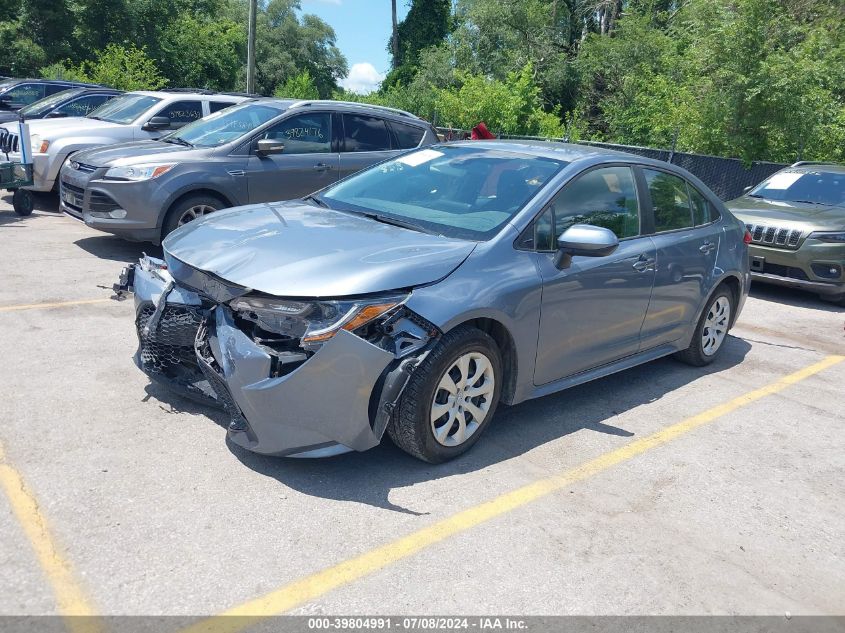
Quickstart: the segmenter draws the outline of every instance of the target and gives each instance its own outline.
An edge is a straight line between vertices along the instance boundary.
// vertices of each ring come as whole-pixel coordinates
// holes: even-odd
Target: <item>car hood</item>
[[[77,133],[84,134],[109,130],[131,130],[127,125],[102,121],[85,117],[67,117],[69,118],[39,119],[28,121],[31,136],[37,134],[48,139],[58,136],[69,136]],[[4,126],[16,132],[18,127],[13,123]]]
[[[196,158],[197,149],[188,148],[182,145],[151,140],[129,142],[88,150],[75,154],[75,159],[83,163],[99,167],[127,166],[151,162],[163,162],[191,158]]]
[[[769,224],[806,231],[819,230],[837,230],[845,228],[845,207],[839,206],[777,201],[742,196],[725,204],[738,219],[747,224]]]
[[[476,246],[475,242],[430,235],[382,223],[353,214],[318,207],[298,201],[291,201],[247,206],[220,211],[188,224],[174,232],[164,240],[165,258],[173,257],[189,266],[212,274],[227,282],[276,296],[322,298],[352,296],[400,289],[432,283],[446,277],[466,259]]]

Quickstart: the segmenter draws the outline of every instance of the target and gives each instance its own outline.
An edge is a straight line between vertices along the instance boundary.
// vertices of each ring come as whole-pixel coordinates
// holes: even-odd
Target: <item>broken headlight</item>
[[[300,340],[304,346],[318,346],[332,337],[342,329],[352,332],[385,315],[405,301],[408,295],[392,295],[363,299],[320,301],[299,301],[257,296],[247,296],[236,298],[228,304],[240,316],[255,323],[264,331]]]

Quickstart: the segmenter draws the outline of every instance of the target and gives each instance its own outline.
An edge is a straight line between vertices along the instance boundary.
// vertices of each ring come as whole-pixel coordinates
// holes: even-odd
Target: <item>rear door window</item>
[[[718,213],[710,202],[696,189],[691,184],[687,183],[693,214],[693,219],[696,226],[708,224],[718,219],[719,217]]]
[[[202,102],[197,100],[185,100],[173,102],[166,106],[154,116],[166,116],[171,120],[170,129],[176,129],[186,124],[203,117]]]
[[[421,127],[391,121],[388,124],[392,130],[397,143],[397,149],[410,149],[418,147],[424,136],[425,132]]]
[[[331,151],[331,113],[310,113],[297,115],[286,119],[267,130],[261,138],[281,141],[285,144],[284,154],[327,153]]]
[[[374,117],[351,114],[343,114],[345,135],[344,139],[346,152],[362,152],[385,151],[392,149],[385,120]]]
[[[693,226],[691,205],[686,183],[682,178],[662,171],[647,169],[643,170],[652,201],[654,213],[655,233],[688,228]]]

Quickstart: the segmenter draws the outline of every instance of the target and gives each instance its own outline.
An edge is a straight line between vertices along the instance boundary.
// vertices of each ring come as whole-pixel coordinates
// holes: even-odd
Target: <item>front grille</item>
[[[70,208],[78,213],[82,213],[84,201],[84,190],[81,188],[70,184],[60,180],[60,197],[63,203]]]
[[[17,134],[10,132],[7,129],[3,128],[0,132],[0,151],[7,154],[9,153],[18,152],[19,148],[19,137]]]
[[[184,306],[167,304],[156,327],[145,333],[145,328],[156,309],[152,303],[146,303],[141,306],[137,313],[136,324],[140,344],[139,355],[145,371],[163,375],[169,378],[183,378],[186,371],[198,376],[194,351],[194,341],[203,316],[195,310]]]
[[[761,272],[765,273],[794,279],[807,281],[809,279],[807,275],[803,270],[799,268],[770,263],[766,262]]]
[[[75,169],[83,173],[92,173],[96,171],[97,167],[83,163],[73,162],[72,165],[75,165]]]
[[[746,224],[747,229],[751,235],[752,239],[752,243],[765,246],[778,246],[794,250],[799,247],[803,233],[801,230],[760,224]]]
[[[208,339],[208,323],[204,321],[199,328],[195,344],[195,360],[216,395],[218,400],[230,417],[229,429],[235,431],[244,431],[248,429],[247,421],[233,397],[223,377],[218,364],[211,351]]]

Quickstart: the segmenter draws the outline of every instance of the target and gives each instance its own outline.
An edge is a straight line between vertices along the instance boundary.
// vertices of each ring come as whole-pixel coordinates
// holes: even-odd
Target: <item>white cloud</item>
[[[367,62],[353,64],[347,77],[340,82],[342,87],[350,91],[360,94],[366,94],[378,88],[385,75],[378,72],[372,64]]]

